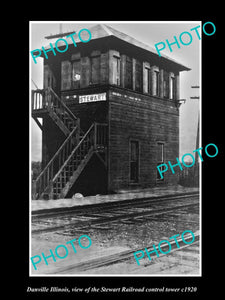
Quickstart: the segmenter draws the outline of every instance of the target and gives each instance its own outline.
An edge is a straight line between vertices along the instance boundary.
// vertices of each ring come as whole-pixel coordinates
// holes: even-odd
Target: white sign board
[[[101,94],[97,94],[85,95],[79,96],[79,103],[95,102],[100,101],[106,101],[106,93],[99,93]]]

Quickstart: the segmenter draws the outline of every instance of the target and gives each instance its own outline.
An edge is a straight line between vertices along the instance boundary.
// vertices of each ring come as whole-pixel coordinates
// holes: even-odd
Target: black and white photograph
[[[202,76],[201,72],[202,54],[202,35],[213,36],[217,30],[213,22],[204,23],[200,21],[97,21],[76,22],[62,21],[30,21],[29,66],[30,114],[29,118],[30,136],[30,160],[29,169],[30,185],[29,276],[34,277],[130,277],[134,276],[147,277],[198,277],[202,275],[202,258],[201,235],[202,201],[201,188],[203,159],[215,160],[219,150],[213,139],[202,145]]]

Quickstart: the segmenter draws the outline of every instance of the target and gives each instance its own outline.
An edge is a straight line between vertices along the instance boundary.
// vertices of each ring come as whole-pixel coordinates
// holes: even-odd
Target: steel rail
[[[67,214],[67,215],[77,213],[81,213],[85,212],[85,210],[89,212],[96,211],[104,209],[104,211],[115,208],[119,209],[128,207],[132,206],[133,207],[141,207],[147,204],[152,204],[165,201],[171,201],[193,197],[200,197],[198,192],[190,193],[179,193],[175,195],[169,195],[149,197],[136,198],[132,199],[122,200],[102,203],[90,204],[85,205],[81,206],[66,207],[49,209],[42,209],[31,213],[32,219],[34,220],[36,219],[53,217],[62,215]]]
[[[124,220],[142,216],[153,216],[157,215],[164,214],[167,212],[170,212],[178,209],[199,207],[199,202],[193,202],[195,203],[178,205],[164,208],[154,209],[150,211],[146,211],[131,213],[121,214],[114,216],[98,217],[100,218],[95,219],[82,221],[78,220],[74,222],[67,224],[49,227],[45,228],[37,229],[32,230],[32,235],[37,234],[51,232],[62,230],[65,230],[71,228],[71,226],[77,226],[77,228],[82,228],[93,225],[97,224],[101,224],[108,223],[118,220]]]
[[[82,262],[73,264],[72,265],[60,268],[57,269],[57,275],[58,273],[62,274],[72,270],[75,272],[79,272],[96,269],[99,268],[124,261],[125,261],[134,257],[134,252],[141,251],[145,251],[145,248],[146,248],[148,252],[153,251],[154,251],[153,245],[148,247],[143,248],[138,248],[130,250],[123,251],[118,253],[97,258],[91,259],[87,261]],[[194,233],[195,239],[192,244],[187,244],[180,238],[176,239],[180,247],[178,248],[175,240],[170,242],[171,246],[171,251],[167,254],[163,254],[158,257],[155,253],[151,253],[151,259],[153,260],[156,258],[160,259],[161,258],[165,256],[169,256],[171,252],[172,253],[179,250],[192,246],[200,241],[200,235],[197,231],[197,233]],[[167,244],[165,245],[161,245],[160,247],[163,253],[164,252],[165,252],[169,249],[164,249],[168,247],[168,245]],[[185,238],[185,242],[190,242],[193,238],[191,234],[190,236]],[[158,246],[154,245],[158,251],[158,253],[162,253],[159,251]],[[52,274],[52,271],[51,273],[49,272],[48,274]],[[138,266],[139,268],[142,266]]]

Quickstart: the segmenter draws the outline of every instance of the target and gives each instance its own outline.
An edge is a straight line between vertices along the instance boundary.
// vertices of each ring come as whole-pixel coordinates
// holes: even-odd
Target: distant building
[[[93,38],[87,43],[82,43],[75,39],[77,48],[71,43],[66,53],[58,53],[56,57],[48,51],[48,59],[44,58],[44,90],[32,90],[32,115],[42,131],[42,172],[35,183],[35,198],[59,198],[70,197],[75,193],[89,194],[106,193],[122,189],[130,189],[168,184],[176,184],[178,179],[176,174],[166,172],[163,180],[158,176],[157,165],[169,160],[173,162],[179,155],[179,73],[189,68],[165,56],[159,57],[154,48],[149,47],[127,35],[116,30],[106,25],[96,25],[90,29]],[[38,117],[43,119],[42,124],[38,121]]]

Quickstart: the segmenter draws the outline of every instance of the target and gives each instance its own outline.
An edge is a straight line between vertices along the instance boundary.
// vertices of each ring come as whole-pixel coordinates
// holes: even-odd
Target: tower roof
[[[159,56],[155,48],[148,45],[136,39],[105,24],[97,24],[93,26],[89,28],[88,28],[91,33],[91,40],[95,40],[111,36],[117,37],[116,38],[134,46],[147,51],[153,54],[154,55],[156,55],[159,60],[166,60],[166,61],[176,65],[178,67],[180,71],[187,70],[185,71],[190,70],[190,68],[165,55],[166,54],[161,54],[161,56]],[[67,32],[46,37],[47,39],[51,39],[55,38],[55,42],[57,40],[56,38],[64,37],[74,32],[76,31],[72,32]],[[87,32],[83,31],[82,33],[82,37],[84,40],[89,38],[89,34]],[[73,38],[76,43],[80,43],[81,42],[78,36],[79,35],[74,35]],[[73,43],[72,39],[67,39],[67,42],[69,45]],[[64,44],[59,41],[57,46],[64,45]],[[49,45],[44,48],[49,50],[50,46]]]

